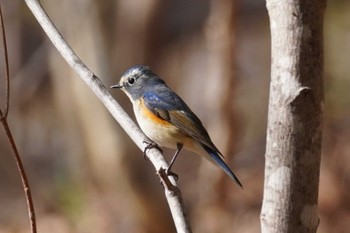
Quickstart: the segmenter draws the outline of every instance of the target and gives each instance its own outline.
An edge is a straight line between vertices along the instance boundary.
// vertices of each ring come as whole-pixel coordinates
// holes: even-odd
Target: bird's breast
[[[139,125],[142,130],[149,138],[155,142],[160,146],[167,147],[167,148],[176,149],[176,145],[183,142],[187,136],[181,132],[178,128],[171,123],[161,118],[156,115],[146,107],[142,99],[134,101],[134,109],[135,115]]]

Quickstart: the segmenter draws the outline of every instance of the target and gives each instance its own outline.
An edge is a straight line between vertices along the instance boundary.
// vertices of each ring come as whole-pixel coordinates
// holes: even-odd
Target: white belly
[[[166,125],[152,121],[150,118],[146,117],[144,112],[140,110],[140,102],[136,101],[133,106],[134,106],[134,112],[139,125],[142,130],[149,138],[160,146],[172,149],[177,149],[177,145],[178,143],[182,144],[184,148],[197,154],[203,155],[211,160],[207,153],[198,141],[192,138],[179,130],[176,126],[172,125]]]
[[[176,149],[177,143],[179,143],[183,144],[183,142],[187,137],[176,127],[172,125],[164,125],[153,121],[149,118],[145,116],[143,112],[139,110],[139,103],[135,103],[134,106],[134,112],[138,123],[143,132],[153,141],[162,147],[166,147],[172,149]]]

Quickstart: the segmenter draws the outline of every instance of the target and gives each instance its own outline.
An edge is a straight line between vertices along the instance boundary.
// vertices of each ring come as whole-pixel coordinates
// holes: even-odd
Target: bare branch
[[[102,83],[85,65],[73,51],[65,41],[45,12],[40,4],[37,0],[24,0],[52,42],[59,52],[67,62],[79,76],[91,89],[103,103],[117,121],[139,148],[143,151],[146,145],[142,142],[149,140],[114,99],[109,93]],[[185,214],[180,190],[178,189],[175,181],[172,177],[160,176],[165,190],[165,194],[176,226],[177,232],[191,232],[190,226]],[[164,168],[168,167],[168,165],[161,153],[156,149],[150,149],[147,154],[148,157],[159,174],[163,167]],[[168,188],[167,182],[171,182],[172,186],[176,191],[170,190]]]
[[[35,213],[35,211],[29,184],[25,170],[20,156],[13,137],[7,121],[7,118],[9,110],[10,86],[9,88],[10,83],[9,76],[9,66],[7,49],[5,32],[2,13],[1,6],[0,7],[0,19],[2,39],[3,45],[4,55],[4,59],[6,70],[5,77],[6,81],[6,99],[4,112],[0,108],[0,120],[4,128],[5,132],[10,144],[13,154],[15,158],[18,170],[22,181],[22,185],[24,190],[27,204],[29,217],[31,228],[31,233],[36,233],[37,231]]]
[[[4,113],[0,112],[0,117],[2,118],[6,118],[8,114],[9,108],[10,89],[9,86],[9,66],[7,48],[6,39],[5,35],[5,31],[4,27],[3,18],[1,6],[0,7],[0,17],[1,31],[3,47],[4,51],[5,76],[6,82],[5,80],[6,86],[6,96],[5,107],[3,112]]]
[[[13,137],[6,118],[2,118],[1,122],[5,130],[6,135],[9,140],[13,154],[15,157],[16,162],[21,178],[23,187],[25,194],[27,204],[30,223],[31,227],[31,231],[32,233],[36,233],[37,232],[36,221],[34,205],[28,180],[22,161],[17,148]]]

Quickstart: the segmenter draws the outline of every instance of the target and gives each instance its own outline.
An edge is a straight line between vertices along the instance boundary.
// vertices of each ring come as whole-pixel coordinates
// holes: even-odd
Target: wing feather
[[[165,89],[156,93],[158,94],[156,95],[152,92],[145,92],[144,96],[145,102],[146,107],[155,114],[165,120],[175,125],[185,134],[196,139],[201,143],[217,151],[221,154],[214,144],[212,142],[207,132],[202,123],[199,119],[184,102],[177,94],[171,93],[169,89],[167,90]]]

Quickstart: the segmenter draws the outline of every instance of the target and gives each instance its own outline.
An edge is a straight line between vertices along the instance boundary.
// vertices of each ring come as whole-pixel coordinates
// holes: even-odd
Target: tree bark
[[[272,58],[270,92],[267,135],[264,195],[261,217],[262,232],[277,233],[291,232],[296,233],[316,232],[319,223],[318,212],[318,193],[322,132],[323,106],[323,18],[326,4],[326,0],[294,1],[268,1],[267,5],[270,21],[272,48]]]

